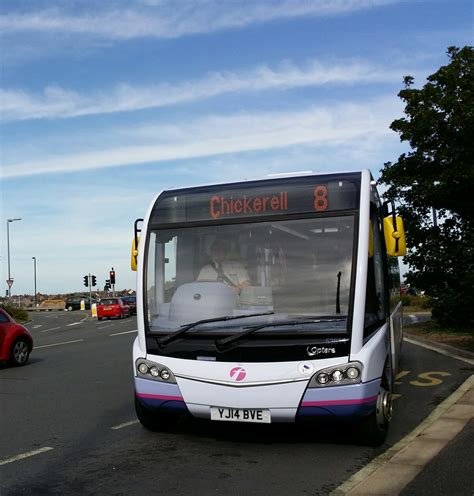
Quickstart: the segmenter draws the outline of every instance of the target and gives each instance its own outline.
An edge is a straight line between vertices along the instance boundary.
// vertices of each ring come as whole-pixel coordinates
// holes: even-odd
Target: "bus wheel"
[[[374,447],[382,445],[386,440],[389,424],[392,417],[392,394],[382,386],[381,386],[378,394],[376,406],[373,412],[362,420],[358,427],[358,435],[360,443],[366,445]]]
[[[174,428],[178,422],[179,418],[175,415],[153,412],[145,408],[138,400],[135,395],[135,408],[137,417],[140,422],[142,426],[149,430],[154,432],[163,431],[168,431]]]

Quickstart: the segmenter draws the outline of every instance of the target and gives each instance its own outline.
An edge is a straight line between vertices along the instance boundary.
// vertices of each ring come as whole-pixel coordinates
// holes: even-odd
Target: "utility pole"
[[[9,233],[9,225],[11,222],[23,220],[20,218],[10,218],[12,219],[7,219],[7,247],[8,269],[8,278],[7,283],[9,287],[8,292],[8,297],[11,298],[11,287],[13,283],[13,279],[11,278],[10,267],[10,254]]]
[[[37,301],[37,296],[36,271],[36,257],[32,257],[32,259],[34,262],[34,306],[36,309]]]
[[[432,207],[432,212],[433,224],[435,228],[438,226],[437,217],[437,212],[435,208],[436,207]]]

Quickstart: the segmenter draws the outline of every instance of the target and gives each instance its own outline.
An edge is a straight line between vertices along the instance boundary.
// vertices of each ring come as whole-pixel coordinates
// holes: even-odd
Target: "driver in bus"
[[[251,284],[249,276],[245,268],[239,261],[226,259],[226,254],[229,250],[229,245],[225,240],[217,239],[212,244],[210,250],[211,262],[202,268],[197,279],[199,281],[222,281],[233,289],[235,293],[239,294],[242,288],[250,286]]]

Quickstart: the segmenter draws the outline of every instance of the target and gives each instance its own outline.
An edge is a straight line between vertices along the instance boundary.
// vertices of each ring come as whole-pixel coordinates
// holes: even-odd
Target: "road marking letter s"
[[[418,374],[418,378],[423,379],[423,382],[419,380],[410,381],[411,385],[424,387],[427,386],[433,386],[441,384],[443,381],[440,379],[433,376],[439,376],[444,377],[452,375],[447,372],[441,372],[443,371],[436,372],[432,372],[425,372]]]

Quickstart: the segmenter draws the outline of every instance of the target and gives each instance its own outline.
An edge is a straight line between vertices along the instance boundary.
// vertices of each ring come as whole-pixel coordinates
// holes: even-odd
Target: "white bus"
[[[137,270],[137,308],[138,334],[133,347],[133,359],[136,413],[141,423],[150,430],[166,428],[184,414],[216,421],[271,423],[339,418],[354,421],[365,442],[374,445],[384,442],[392,413],[392,394],[402,336],[402,313],[399,288],[398,256],[406,254],[402,220],[382,205],[369,170],[332,174],[304,174],[251,181],[167,190],[160,193],[152,202],[144,220],[136,220],[132,254],[132,269]]]

